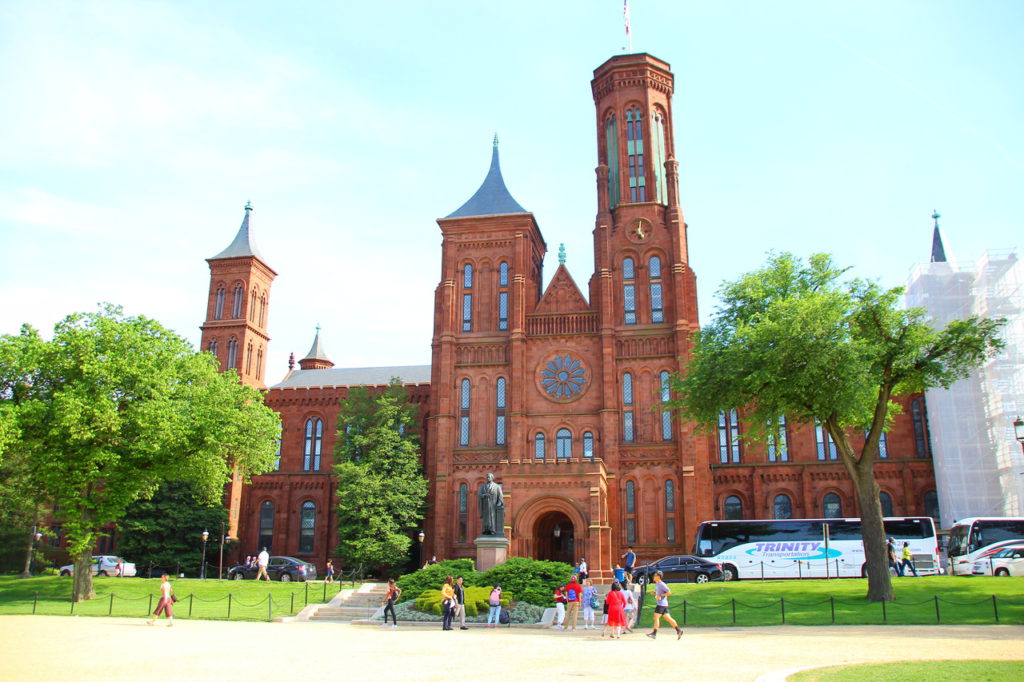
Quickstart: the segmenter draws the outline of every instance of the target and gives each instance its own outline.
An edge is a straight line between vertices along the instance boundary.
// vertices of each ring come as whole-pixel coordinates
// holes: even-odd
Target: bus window
[[[884,521],[886,536],[903,539],[920,538],[926,538],[934,535],[934,528],[920,519],[892,519]]]

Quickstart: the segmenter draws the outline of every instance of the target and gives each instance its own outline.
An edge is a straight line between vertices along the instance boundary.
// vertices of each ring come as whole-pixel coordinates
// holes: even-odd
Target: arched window
[[[788,519],[792,518],[793,509],[792,508],[792,501],[788,495],[780,494],[773,499],[774,515],[774,519]]]
[[[671,398],[670,391],[670,376],[668,371],[664,370],[659,374],[660,388],[661,416],[661,433],[663,441],[671,441],[673,437],[672,414],[668,404]]]
[[[743,505],[742,500],[738,497],[733,495],[726,498],[724,504],[724,520],[741,520],[744,518],[743,511]]]
[[[267,302],[266,295],[265,293],[260,296],[260,303],[259,326],[265,326],[266,322],[266,308]]]
[[[733,463],[737,464],[741,462],[740,435],[738,414],[736,409],[732,409],[728,413],[724,411],[720,412],[718,426],[718,435],[720,458],[720,463],[725,464]]]
[[[655,183],[656,201],[661,204],[667,204],[667,186],[665,164],[667,153],[665,138],[665,117],[659,109],[655,108],[652,112],[651,140],[652,148],[652,160]]]
[[[842,518],[842,503],[840,497],[834,493],[828,493],[823,497],[822,504],[823,514],[824,518]]]
[[[503,377],[499,377],[496,382],[496,405],[495,438],[496,445],[503,446],[506,444],[506,379]]]
[[[225,301],[225,295],[226,293],[223,285],[218,285],[215,296],[215,300],[214,319],[218,320],[223,318]]]
[[[938,497],[936,491],[928,491],[924,493],[923,500],[924,511],[925,515],[933,518],[938,523],[940,516],[940,510]]]
[[[894,516],[893,500],[890,494],[884,491],[879,492],[879,499],[883,517],[890,517]]]
[[[256,321],[256,312],[257,300],[256,296],[257,292],[254,287],[251,292],[250,299],[250,310],[249,319],[254,322]]]
[[[546,455],[545,446],[545,438],[544,433],[540,432],[535,434],[534,441],[535,459],[544,459]]]
[[[459,446],[468,446],[470,442],[470,382],[468,378],[463,378],[460,383],[460,413]]]
[[[252,367],[253,353],[253,345],[250,341],[247,346],[245,370],[246,374],[251,374]]]
[[[472,301],[473,297],[472,293],[473,281],[473,265],[466,263],[463,269],[463,299],[462,332],[468,332],[472,331],[472,318],[473,306]]]
[[[636,486],[634,481],[631,480],[626,482],[625,489],[625,508],[626,542],[631,543],[636,542]]]
[[[646,201],[643,130],[642,121],[643,115],[640,109],[636,107],[630,107],[626,112],[627,140],[627,152],[629,171],[630,200],[634,203]]]
[[[306,471],[320,471],[323,430],[323,423],[321,419],[313,417],[308,419],[305,424],[303,470]]]
[[[779,416],[773,428],[771,421],[768,424],[766,444],[766,448],[769,462],[784,462],[789,461],[787,425],[785,416]]]
[[[582,439],[583,449],[583,458],[594,458],[594,437],[592,432],[587,431],[583,433]]]
[[[215,339],[211,339],[208,344],[208,351],[215,356],[215,359],[218,355],[218,341]]]
[[[817,448],[817,459],[821,461],[837,459],[837,450],[836,446],[828,432],[816,418],[815,420],[815,428]]]
[[[257,546],[261,549],[266,548],[267,552],[272,552],[273,533],[274,529],[274,514],[275,510],[273,502],[267,500],[260,505],[259,518],[259,534]]]
[[[615,208],[620,203],[620,180],[619,159],[617,143],[617,121],[615,115],[610,115],[605,123],[607,163],[609,170],[609,209]]]
[[[675,491],[674,481],[668,478],[665,482],[664,492],[665,496],[666,538],[667,542],[672,543],[676,542],[676,521],[675,514],[676,510]]]
[[[242,317],[244,308],[243,309],[244,301],[243,288],[241,284],[236,284],[233,291],[232,319],[237,319]]]
[[[299,553],[312,553],[314,550],[315,528],[316,520],[316,505],[311,501],[305,501],[301,507],[300,522]]]
[[[237,341],[235,338],[231,338],[227,345],[227,358],[226,369],[235,369],[237,366]]]
[[[556,457],[560,459],[567,459],[572,457],[572,436],[570,430],[562,428],[556,432]]]
[[[636,306],[635,275],[635,264],[632,258],[628,257],[623,259],[622,264],[624,319],[624,324],[629,325],[637,325]]]
[[[258,380],[262,375],[262,371],[263,353],[262,348],[257,351],[256,375],[255,375]]]
[[[886,435],[883,431],[879,439],[878,448],[878,458],[882,459],[886,459],[888,457],[887,446],[887,440]],[[870,433],[866,431],[863,433],[866,441]]]
[[[915,443],[915,453],[918,458],[928,458],[928,448],[926,428],[924,418],[924,410],[921,398],[915,398],[911,403],[911,413]]]
[[[499,266],[498,318],[498,326],[499,330],[504,331],[508,329],[509,307],[508,291],[509,281],[509,270],[508,263],[503,261]]]
[[[457,504],[458,518],[458,542],[466,542],[467,536],[468,500],[468,485],[465,483],[460,483],[458,491],[458,500]]]
[[[648,270],[649,276],[650,301],[651,313],[651,323],[657,323],[664,322],[664,310],[662,284],[662,277],[661,262],[659,256],[651,256],[649,260],[649,266]]]
[[[627,372],[622,375],[623,425],[623,438],[624,442],[631,443],[635,441],[634,417],[633,406],[634,406],[633,383],[633,378],[631,373]]]
[[[281,468],[281,458],[282,440],[279,438],[277,441],[277,449],[275,457],[275,470],[279,471]]]

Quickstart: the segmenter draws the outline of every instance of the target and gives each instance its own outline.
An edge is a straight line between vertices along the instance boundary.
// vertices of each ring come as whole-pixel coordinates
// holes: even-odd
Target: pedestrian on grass
[[[330,583],[334,583],[334,568],[332,560],[328,559],[326,563],[326,573],[325,582]]]
[[[457,614],[460,618],[460,630],[468,630],[465,619],[466,612],[465,605],[465,593],[463,585],[464,580],[463,576],[459,576],[456,580],[454,587]]]
[[[157,619],[162,613],[166,615],[168,620],[168,627],[173,627],[173,609],[172,605],[175,600],[172,587],[167,572],[161,576],[160,591],[161,595],[153,615],[147,622],[148,625],[154,625]]]
[[[260,580],[261,576],[269,582],[270,580],[269,576],[267,572],[267,567],[269,563],[269,554],[264,546],[262,550],[259,554],[257,560],[258,570],[255,580]]]
[[[563,592],[561,586],[557,586],[554,591],[554,598],[556,611],[554,629],[562,630],[565,617],[565,606],[566,600]]]
[[[498,627],[501,609],[501,584],[495,583],[489,596],[489,612],[487,622],[487,628],[493,628]]]
[[[909,567],[915,577],[919,577],[914,564],[908,541],[903,543],[902,554],[901,575],[906,575],[906,569]]]
[[[583,581],[582,607],[584,624],[582,629],[594,629],[594,622],[595,620],[594,609],[598,602],[598,594],[597,590],[593,585],[593,581],[589,578]]]
[[[453,577],[450,575],[445,578],[445,581],[441,588],[443,617],[443,630],[452,630],[451,626],[456,607]]]
[[[611,630],[610,638],[620,638],[622,631],[626,624],[624,609],[625,604],[622,589],[620,583],[616,581],[612,583],[611,589],[606,598],[606,602],[608,605],[608,625]]]
[[[389,579],[385,599],[382,603],[384,607],[384,621],[381,626],[387,627],[388,623],[388,614],[390,611],[393,623],[391,627],[397,627],[397,618],[395,610],[395,605],[402,591],[396,584],[394,579]]]
[[[579,610],[582,599],[583,588],[577,581],[577,577],[573,575],[564,590],[566,601],[566,609],[565,628],[570,631],[574,631],[578,622]]]
[[[898,576],[903,576],[903,569],[897,557],[897,551],[895,546],[895,542],[893,538],[889,538],[887,542],[887,547],[886,547],[889,566]]]
[[[656,571],[653,577],[655,585],[655,593],[656,603],[654,612],[653,631],[646,636],[652,639],[656,638],[662,617],[675,628],[677,639],[681,638],[683,632],[669,612],[668,598],[671,594],[671,591],[663,580],[663,575],[661,571]]]

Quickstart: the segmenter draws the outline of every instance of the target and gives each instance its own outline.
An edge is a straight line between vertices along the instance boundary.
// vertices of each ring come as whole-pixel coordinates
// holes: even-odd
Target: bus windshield
[[[950,530],[948,544],[948,556],[953,557],[962,555],[968,553],[967,546],[967,541],[970,529],[970,526],[956,526]]]

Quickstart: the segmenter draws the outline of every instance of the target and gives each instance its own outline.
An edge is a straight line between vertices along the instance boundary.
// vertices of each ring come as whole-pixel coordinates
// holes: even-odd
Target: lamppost
[[[421,529],[418,534],[419,547],[417,569],[421,568],[423,564],[424,554],[424,548],[425,532]]]
[[[204,529],[202,533],[203,549],[201,572],[200,579],[205,580],[206,576],[206,552],[207,542],[209,535],[208,530]]]
[[[220,537],[220,552],[218,576],[218,580],[223,579],[223,567],[224,543],[230,541],[230,536],[225,534],[225,527],[222,521],[222,531]]]
[[[1013,424],[1014,428],[1014,432],[1015,438],[1021,445],[1024,451],[1024,419],[1021,418],[1021,416],[1017,416],[1017,417]]]

